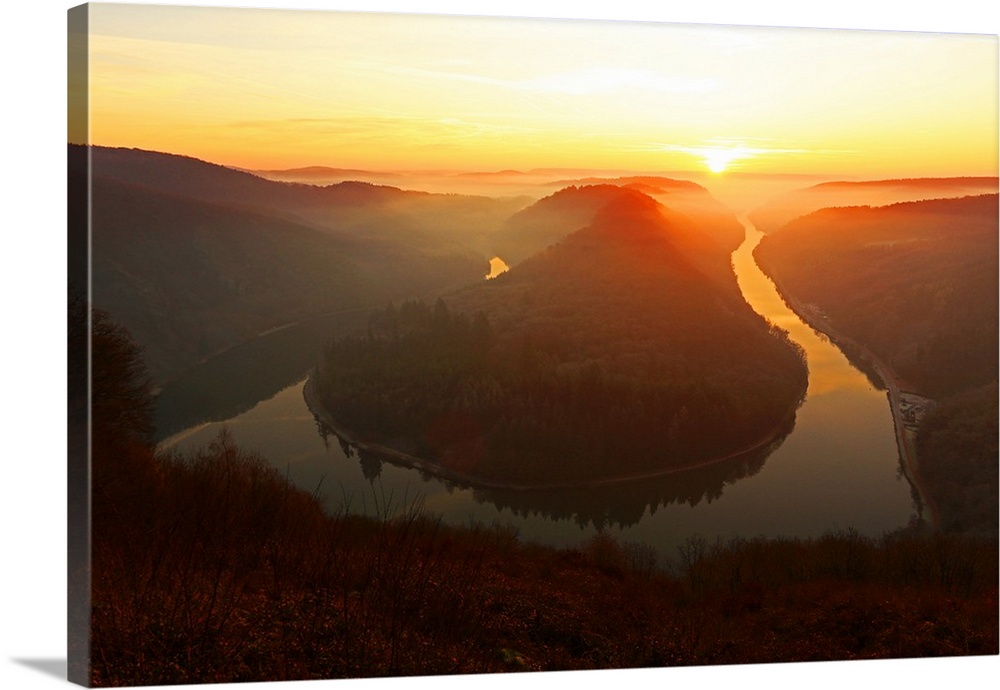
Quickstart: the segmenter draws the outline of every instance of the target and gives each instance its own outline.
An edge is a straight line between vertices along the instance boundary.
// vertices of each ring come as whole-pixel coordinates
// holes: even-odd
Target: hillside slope
[[[766,233],[774,232],[794,219],[824,208],[854,206],[881,206],[896,203],[994,193],[998,192],[998,177],[955,177],[951,178],[919,178],[869,181],[841,181],[827,182],[786,193],[770,200],[753,210],[749,216],[759,230]]]
[[[480,257],[485,250],[483,238],[497,230],[505,219],[524,205],[524,200],[407,191],[396,187],[347,179],[327,186],[271,180],[247,172],[179,155],[132,149],[91,147],[93,174],[173,195],[257,212],[326,230],[405,244],[422,253],[470,253]],[[83,147],[71,146],[71,156],[81,156]]]
[[[876,208],[831,208],[802,217],[762,241],[754,254],[761,266],[799,300],[822,307],[834,325],[875,352],[921,392],[932,398],[949,395],[973,386],[987,384],[997,378],[997,261],[998,251],[997,195],[912,202]]]
[[[720,247],[692,262],[687,253],[705,241],[648,196],[635,190],[621,190],[585,227],[495,279],[449,295],[433,309],[412,304],[381,315],[367,341],[344,341],[330,347],[318,379],[324,406],[336,420],[362,437],[436,462],[470,476],[514,483],[562,483],[689,467],[770,440],[791,418],[805,386],[806,370],[797,349],[752,310],[739,295],[702,269],[710,261],[731,274],[728,254]]]
[[[91,181],[92,300],[129,328],[145,349],[151,372],[158,381],[166,380],[207,356],[274,328],[324,312],[382,306],[391,299],[429,295],[483,278],[487,262],[471,251],[415,250],[407,243],[306,226],[283,215],[269,214],[258,208],[192,198],[96,174]],[[71,174],[81,179],[70,188],[83,189],[83,161],[79,156],[71,164]]]
[[[916,435],[916,454],[924,485],[938,511],[941,529],[995,536],[997,528],[998,494],[997,360],[998,344],[998,195],[992,195],[904,203],[889,206],[827,209],[799,218],[763,240],[754,254],[762,268],[799,301],[821,310],[833,326],[887,363],[903,381],[902,388],[936,400],[936,406],[919,423]]]
[[[509,264],[515,264],[587,225],[597,211],[627,191],[639,192],[661,202],[675,214],[682,215],[698,226],[701,237],[713,241],[730,252],[740,244],[744,236],[742,227],[727,209],[712,197],[706,189],[694,183],[659,177],[624,177],[620,178],[587,178],[565,187],[511,216],[497,233],[493,245],[495,252]]]

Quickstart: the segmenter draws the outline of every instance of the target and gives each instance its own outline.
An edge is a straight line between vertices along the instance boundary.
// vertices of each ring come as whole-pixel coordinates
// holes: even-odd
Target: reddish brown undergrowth
[[[227,435],[188,457],[158,453],[148,440],[147,419],[124,401],[146,395],[137,374],[138,351],[112,328],[107,334],[115,348],[94,348],[94,368],[120,384],[115,395],[93,398],[92,521],[90,680],[94,686],[113,686],[791,661],[997,654],[997,541],[940,534],[907,534],[871,540],[849,530],[813,540],[757,539],[713,543],[690,537],[667,563],[644,544],[620,543],[603,533],[574,549],[560,550],[522,543],[508,530],[487,527],[449,528],[421,512],[419,501],[402,502],[378,494],[369,515],[326,515],[316,497],[294,487],[262,459],[237,447]]]
[[[375,516],[324,515],[317,501],[224,437],[190,458],[150,458],[139,501],[133,492],[140,487],[123,481],[95,498],[93,596],[92,680],[96,686],[398,675],[983,654],[997,654],[996,544],[941,535],[867,539],[849,531],[813,540],[738,540],[713,544],[689,538],[671,564],[658,563],[650,549],[601,535],[571,551],[521,544],[511,532],[487,528],[449,528],[421,514],[418,505],[394,506],[386,501]]]

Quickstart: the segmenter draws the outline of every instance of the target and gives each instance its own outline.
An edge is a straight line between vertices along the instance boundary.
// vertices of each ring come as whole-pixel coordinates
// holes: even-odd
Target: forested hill
[[[279,217],[323,230],[343,232],[405,244],[425,253],[462,251],[480,256],[487,251],[486,238],[496,232],[506,218],[524,206],[524,199],[494,199],[486,197],[427,193],[356,181],[346,181],[326,186],[268,180],[250,173],[185,156],[134,149],[90,147],[94,175],[194,200],[219,204]],[[70,145],[70,158],[81,158],[86,152],[85,147]]]
[[[637,175],[608,178],[584,178],[572,182],[577,185],[613,185],[638,191],[650,196],[675,212],[685,215],[696,221],[701,230],[730,252],[736,249],[744,239],[743,226],[734,218],[732,209],[719,201],[704,187],[692,181],[649,175]]]
[[[272,181],[250,173],[187,156],[136,149],[102,147],[91,147],[93,170],[98,175],[195,199],[271,210],[320,207],[336,203],[383,203],[409,195],[420,194],[391,187],[358,182],[347,182],[327,187]]]
[[[729,335],[768,328],[735,288],[729,253],[713,242],[686,217],[673,212],[637,190],[623,189],[596,213],[589,224],[497,278],[450,295],[448,301],[453,308],[467,312],[481,310],[499,324],[508,319],[525,327],[535,321],[549,322],[556,338],[590,342],[611,354],[625,350],[630,332],[644,333],[653,341],[662,341],[677,349],[697,341],[712,347],[719,346],[714,336],[726,331]],[[603,327],[615,329],[604,334]]]
[[[976,385],[985,385],[997,378],[998,258],[997,194],[972,197],[903,203],[882,207],[830,208],[800,218],[762,241],[754,254],[766,272],[777,277],[784,289],[801,301],[822,307],[835,327],[867,346],[921,392],[931,397],[947,396]]]
[[[510,265],[516,264],[566,236],[588,225],[597,211],[622,193],[619,187],[607,184],[582,187],[570,186],[544,198],[513,215],[505,221],[504,226],[494,239],[494,252]]]
[[[370,308],[408,296],[426,296],[482,277],[484,263],[461,255],[428,258],[386,242],[326,233],[285,220],[230,207],[172,196],[111,180],[95,178],[92,212],[92,292],[94,304],[112,314],[130,329],[142,345],[153,376],[160,382],[204,357],[255,336],[260,332],[329,311]]]
[[[738,246],[744,237],[743,228],[726,208],[711,196],[706,189],[694,183],[657,177],[626,177],[609,179],[590,178],[580,185],[568,186],[540,200],[509,218],[496,236],[493,246],[496,254],[512,265],[517,263],[589,224],[596,212],[621,195],[631,192],[638,192],[662,202],[675,213],[685,216],[699,228],[699,234],[714,241],[729,253]]]
[[[998,193],[998,177],[953,177],[949,178],[918,178],[866,181],[836,181],[823,183],[786,193],[768,201],[751,212],[749,216],[759,230],[766,233],[774,232],[796,218],[824,208],[856,206],[882,206],[895,203]]]
[[[495,279],[453,294],[433,308],[410,303],[377,316],[367,339],[332,344],[316,381],[328,413],[359,437],[424,457],[479,478],[525,484],[562,483],[686,467],[739,451],[779,435],[789,423],[806,384],[806,370],[799,350],[747,306],[740,295],[706,274],[705,265],[711,261],[731,272],[728,253],[720,249],[702,256],[700,267],[687,254],[705,241],[644,193],[625,189],[595,214],[587,226]]]
[[[283,186],[193,160],[150,153],[145,173],[124,165],[108,176],[109,165],[96,162],[91,179],[92,296],[96,306],[127,327],[142,346],[156,383],[163,383],[212,354],[289,323],[334,311],[373,308],[394,299],[429,296],[480,279],[488,269],[486,257],[456,243],[415,242],[412,236],[393,240],[391,233],[361,232],[357,225],[322,229],[302,222],[290,214],[251,206],[267,197],[254,191],[259,181],[266,189]],[[70,193],[77,196],[86,194],[86,149],[69,147]],[[222,190],[235,179],[247,183],[230,188],[238,203],[203,198],[215,196],[207,179],[214,176]],[[383,211],[360,204],[355,206],[354,217],[394,227]],[[201,192],[188,197],[183,192],[195,179],[206,183]],[[124,181],[128,169],[136,170],[137,182]],[[323,341],[319,340],[304,351],[318,353]],[[210,172],[185,178],[186,169]],[[86,223],[87,214],[78,214],[70,222]],[[304,374],[313,357],[303,360],[300,373]],[[147,154],[131,152],[136,159],[145,159]],[[88,227],[76,229],[86,237]]]
[[[830,208],[798,219],[762,241],[755,255],[762,268],[796,299],[820,308],[835,328],[875,353],[902,377],[909,389],[936,400],[937,408],[921,421],[917,435],[917,459],[925,487],[938,510],[941,529],[996,536],[998,501],[997,355],[998,351],[998,194],[905,203],[876,208]]]

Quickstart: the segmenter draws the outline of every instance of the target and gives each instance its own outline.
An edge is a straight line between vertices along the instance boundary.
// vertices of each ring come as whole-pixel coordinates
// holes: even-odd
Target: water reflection
[[[331,339],[363,330],[367,323],[369,309],[361,308],[326,314],[266,334],[211,357],[165,385],[157,399],[156,424],[158,438],[163,440],[185,430],[197,429],[201,423],[235,418],[302,378],[314,364],[323,345]]]
[[[790,427],[782,437],[766,448],[743,457],[731,459],[704,467],[632,484],[545,492],[510,492],[478,490],[473,493],[477,502],[490,503],[519,517],[542,517],[548,519],[571,521],[582,528],[592,527],[600,531],[610,527],[621,529],[637,525],[645,516],[657,514],[658,509],[672,505],[686,505],[692,508],[721,499],[726,487],[758,473],[763,467],[766,459],[790,431]]]
[[[484,277],[488,280],[496,277],[509,270],[509,266],[498,256],[494,256],[489,260],[490,272]]]
[[[870,382],[849,364],[841,351],[834,346],[824,334],[815,331],[801,320],[785,303],[772,282],[757,266],[752,253],[764,235],[743,217],[746,236],[744,244],[733,254],[733,265],[741,291],[749,304],[758,312],[789,333],[790,338],[805,349],[809,368],[809,385],[807,395],[818,395],[837,390],[854,390],[863,391],[870,388]]]
[[[771,443],[760,449],[704,466],[655,478],[613,485],[552,490],[505,490],[472,488],[471,495],[476,504],[489,504],[502,512],[506,511],[518,518],[541,518],[574,523],[580,527],[601,530],[610,527],[622,529],[636,525],[647,515],[655,514],[659,508],[675,504],[693,507],[720,499],[726,487],[758,473],[763,467],[768,456],[783,443],[794,427],[793,418]],[[317,426],[323,439],[336,438],[346,459],[356,459],[365,478],[373,483],[381,478],[383,464],[394,464],[390,458],[356,447],[340,438],[317,418]],[[464,489],[421,471],[417,471],[424,482],[438,482],[449,485],[452,489]]]
[[[369,455],[346,457],[353,451],[319,426],[304,401],[302,380],[237,416],[189,429],[163,443],[181,450],[208,444],[224,425],[242,447],[258,452],[296,485],[321,496],[330,512],[348,509],[361,512],[390,496],[396,506],[417,498],[427,513],[440,517],[446,524],[495,523],[513,527],[523,539],[555,546],[576,546],[603,529],[622,540],[646,543],[668,557],[692,533],[711,539],[735,536],[815,536],[831,530],[851,527],[873,537],[906,525],[914,509],[908,483],[897,476],[898,456],[891,414],[884,394],[847,361],[838,349],[799,321],[781,301],[771,284],[752,261],[752,249],[760,235],[750,227],[746,244],[733,257],[741,288],[752,307],[782,327],[806,350],[811,379],[805,403],[798,409],[794,422],[773,445],[759,453],[689,472],[623,486],[559,492],[497,492],[457,487]]]

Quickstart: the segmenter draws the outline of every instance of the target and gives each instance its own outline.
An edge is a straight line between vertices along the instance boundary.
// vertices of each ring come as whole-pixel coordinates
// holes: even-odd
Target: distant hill
[[[409,245],[418,251],[426,253],[456,252],[476,255],[485,262],[484,238],[497,230],[505,219],[524,205],[524,200],[408,191],[392,186],[352,180],[324,186],[266,179],[257,175],[183,156],[134,149],[91,147],[92,162],[95,175],[184,197],[253,211],[322,229],[365,236]]]
[[[269,170],[246,169],[241,171],[272,181],[304,184],[315,186],[328,186],[345,182],[362,182],[382,186],[390,186],[408,189],[414,189],[407,177],[399,173],[348,168],[339,168],[324,166],[309,166],[300,168]]]
[[[418,194],[389,187],[357,182],[321,187],[305,184],[283,183],[267,180],[257,175],[185,156],[136,149],[91,147],[93,174],[194,199],[269,211],[295,212],[299,209],[317,209],[341,203],[362,203],[383,202],[410,194]]]
[[[308,183],[312,180],[321,179],[340,178],[340,181],[369,181],[373,178],[391,178],[398,179],[403,177],[396,173],[343,168],[338,168],[323,166],[307,166],[298,168],[271,170],[254,170],[248,169],[244,171],[267,179],[289,181],[295,182],[300,181]]]
[[[610,184],[617,186],[641,186],[649,190],[656,190],[656,193],[683,192],[707,192],[704,188],[694,182],[653,175],[602,177],[592,176],[580,178],[559,180],[547,184],[552,187],[583,186]]]
[[[748,306],[738,291],[730,290],[689,258],[693,230],[641,191],[614,188],[584,227],[496,278],[450,294],[433,309],[407,304],[374,320],[373,340],[331,345],[319,380],[324,404],[333,417],[358,434],[478,477],[522,483],[569,482],[689,466],[773,439],[790,423],[807,378],[799,350]],[[588,209],[609,190],[572,190],[556,201],[568,212],[572,198]],[[700,258],[731,274],[728,253],[719,247]]]
[[[454,285],[480,279],[480,263],[457,256],[431,259],[380,241],[326,233],[279,218],[163,193],[98,177],[94,183],[92,246],[93,298],[95,305],[112,313],[145,347],[147,360],[156,378],[163,378],[215,352],[252,337],[259,332],[328,311],[380,306],[395,298],[428,295]]]
[[[571,233],[589,224],[597,210],[622,194],[620,188],[610,185],[583,187],[568,187],[538,201],[507,219],[502,231],[498,232],[493,241],[494,252],[510,265],[514,265]]]
[[[617,279],[631,285],[634,281],[647,279],[657,284],[682,276],[679,286],[686,292],[695,284],[705,286],[705,299],[715,299],[717,293],[727,293],[726,298],[746,306],[741,294],[736,290],[728,248],[715,240],[712,234],[689,217],[672,211],[646,194],[634,189],[604,185],[564,190],[539,202],[514,218],[537,214],[556,226],[562,213],[562,228],[581,222],[582,227],[560,239],[487,284],[474,286],[449,296],[467,312],[473,308],[464,302],[468,294],[475,294],[488,301],[491,295],[501,295],[523,284],[546,286],[582,283],[569,289],[563,299],[576,301],[574,294],[590,294],[590,285],[604,285],[624,300],[636,300],[626,290],[605,285]],[[672,302],[678,301],[676,293],[661,297]],[[519,301],[504,298],[501,303],[509,306]],[[636,294],[642,295],[641,302],[647,297],[642,289],[635,289]],[[539,290],[538,299],[546,299]]]
[[[147,361],[158,382],[170,378],[205,357],[270,329],[325,312],[382,306],[392,299],[429,296],[456,286],[481,280],[488,270],[487,258],[471,246],[469,228],[461,236],[434,225],[434,217],[414,207],[412,218],[391,200],[416,199],[443,214],[450,207],[457,219],[505,214],[484,199],[408,193],[397,189],[350,182],[326,189],[272,182],[248,174],[185,157],[139,151],[93,148],[92,254],[94,303],[130,330],[146,350]],[[73,145],[69,148],[71,190],[84,189],[87,150]]]
[[[456,177],[479,178],[516,179],[532,174],[517,170],[508,169],[494,172],[482,172],[478,171],[459,173],[455,175]]]
[[[649,177],[632,177],[607,180],[581,186],[572,185],[540,200],[510,217],[495,237],[493,244],[496,253],[510,265],[522,260],[588,224],[597,210],[631,190],[648,196],[654,195],[674,213],[688,216],[691,223],[697,225],[703,234],[730,252],[740,244],[744,235],[742,227],[728,210],[712,197],[703,187],[691,182]]]
[[[864,181],[841,181],[827,182],[784,194],[768,201],[751,212],[748,216],[760,230],[766,233],[773,232],[795,218],[823,208],[849,206],[880,206],[894,203],[941,198],[951,198],[998,192],[998,177],[955,177],[950,178],[922,178]]]

